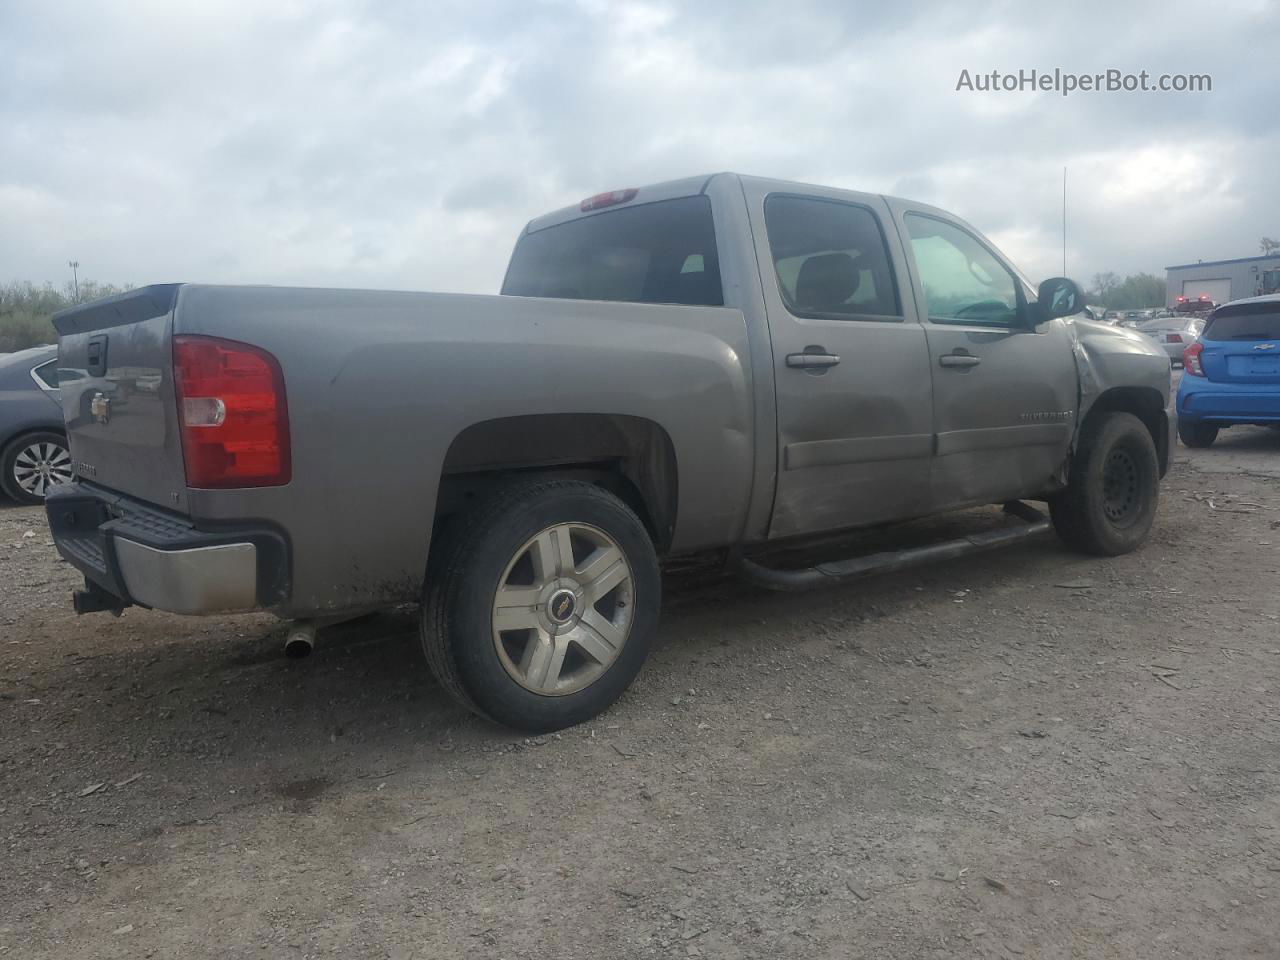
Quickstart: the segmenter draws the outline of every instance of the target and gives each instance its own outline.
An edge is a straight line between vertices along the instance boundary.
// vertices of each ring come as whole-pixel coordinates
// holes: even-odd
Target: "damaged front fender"
[[[1091,415],[1103,411],[1131,412],[1145,423],[1150,431],[1159,456],[1162,477],[1166,471],[1176,425],[1173,410],[1172,372],[1168,357],[1158,345],[1139,332],[1081,318],[1074,318],[1068,322],[1079,385],[1078,413],[1070,450],[1073,455]]]

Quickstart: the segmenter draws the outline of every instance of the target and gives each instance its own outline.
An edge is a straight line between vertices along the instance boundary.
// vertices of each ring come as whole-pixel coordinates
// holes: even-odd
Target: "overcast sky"
[[[856,3],[851,0],[700,0],[696,3],[527,0],[434,3],[406,0],[4,1],[0,10],[0,280],[66,281],[68,259],[79,259],[82,278],[133,284],[189,280],[496,292],[513,238],[530,217],[600,191],[704,172],[730,170],[902,195],[951,209],[987,232],[1034,280],[1061,272],[1061,168],[1069,166],[1068,273],[1087,282],[1099,270],[1160,272],[1170,263],[1255,255],[1261,235],[1280,238],[1280,0],[1161,2]],[[957,93],[959,73],[1057,68],[1082,73],[1104,70],[1210,73],[1212,93]]]

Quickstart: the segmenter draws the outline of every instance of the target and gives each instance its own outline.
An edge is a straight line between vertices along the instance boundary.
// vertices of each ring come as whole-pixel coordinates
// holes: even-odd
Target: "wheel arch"
[[[672,544],[678,507],[678,468],[674,446],[668,432],[657,422],[633,415],[585,414],[531,414],[485,420],[468,426],[453,439],[444,458],[435,511],[436,526],[466,510],[468,505],[517,473],[534,473],[585,479],[613,492],[637,513],[661,554]]]
[[[1170,426],[1164,400],[1159,390],[1146,386],[1116,386],[1104,390],[1090,406],[1080,426],[1082,431],[1103,415],[1114,412],[1125,412],[1134,415],[1144,424],[1151,436],[1157,453],[1161,478],[1167,472],[1170,453]]]

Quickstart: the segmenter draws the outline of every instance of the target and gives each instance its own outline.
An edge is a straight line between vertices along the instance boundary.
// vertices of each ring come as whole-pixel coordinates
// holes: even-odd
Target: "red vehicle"
[[[1219,305],[1204,295],[1190,299],[1180,295],[1176,299],[1173,309],[1177,315],[1207,315]]]

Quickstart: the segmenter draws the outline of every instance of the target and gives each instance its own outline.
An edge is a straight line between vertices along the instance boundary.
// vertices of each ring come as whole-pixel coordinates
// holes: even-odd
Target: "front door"
[[[934,509],[998,502],[1044,493],[1066,460],[1078,403],[1078,382],[1070,334],[1063,319],[1029,325],[1027,305],[1033,294],[1008,265],[975,232],[938,214],[903,210],[902,223],[915,267],[916,295],[927,317],[924,323],[933,381],[933,417],[937,436],[933,472]]]
[[[902,251],[892,228],[886,243],[887,207],[879,197],[815,189],[814,194],[767,193],[763,185],[744,180],[763,281],[774,359],[779,447],[779,470],[769,537],[776,538],[858,526],[923,514],[928,511],[932,436],[932,403],[928,348],[909,296],[898,285],[907,276]]]

